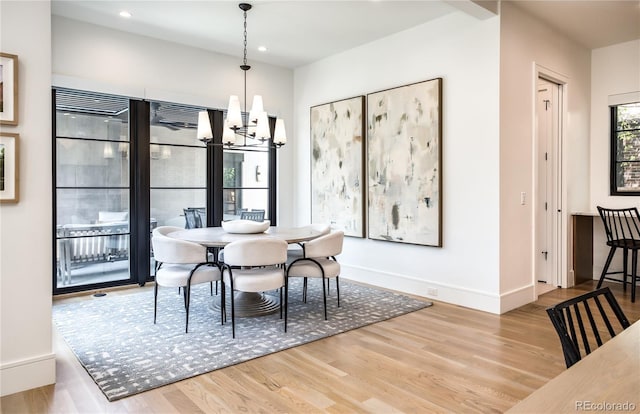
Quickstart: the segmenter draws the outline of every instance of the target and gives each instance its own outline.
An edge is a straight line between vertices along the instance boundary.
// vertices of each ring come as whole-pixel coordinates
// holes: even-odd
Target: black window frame
[[[151,236],[149,230],[150,210],[150,104],[153,100],[142,100],[129,97],[129,147],[130,153],[129,170],[130,178],[129,195],[130,279],[64,287],[58,287],[56,258],[57,240],[56,226],[57,222],[57,205],[56,190],[57,186],[56,119],[56,90],[69,89],[53,87],[52,92],[52,191],[53,195],[52,208],[52,247],[53,251],[52,260],[53,295],[95,290],[119,286],[142,286],[149,281],[154,281],[150,261]],[[223,219],[223,163],[222,128],[224,117],[224,110],[207,109],[213,126],[213,145],[207,145],[207,197],[207,226],[220,227]],[[268,198],[269,208],[272,215],[271,225],[276,225],[277,209],[277,189],[276,185],[277,157],[275,149],[272,144],[269,148],[269,177]],[[275,118],[268,117],[272,136],[275,128]],[[78,92],[97,93],[91,91]],[[146,174],[139,173],[146,170]]]
[[[634,104],[640,104],[640,102],[629,102],[610,106],[610,196],[640,196],[640,190],[626,191],[622,191],[618,190],[619,186],[618,173],[617,165],[621,163],[631,162],[640,164],[640,157],[638,160],[618,159],[618,153],[619,133],[623,131],[640,131],[640,128],[628,129],[618,129],[618,107]]]

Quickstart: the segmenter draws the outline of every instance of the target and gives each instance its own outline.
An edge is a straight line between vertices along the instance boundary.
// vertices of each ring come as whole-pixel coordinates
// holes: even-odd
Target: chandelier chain
[[[244,51],[243,64],[247,66],[247,11],[244,11]]]

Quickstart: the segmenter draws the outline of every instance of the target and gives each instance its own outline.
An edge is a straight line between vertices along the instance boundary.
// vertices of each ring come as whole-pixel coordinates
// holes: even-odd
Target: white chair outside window
[[[154,296],[154,324],[156,323],[158,286],[183,288],[186,313],[185,332],[188,333],[189,311],[191,286],[196,284],[205,283],[221,280],[221,273],[217,264],[207,261],[207,248],[199,244],[172,238],[166,235],[171,232],[182,230],[180,227],[163,226],[155,229],[152,234],[152,242],[154,255],[156,262]],[[220,311],[224,312],[224,305]]]
[[[262,238],[249,239],[232,242],[225,246],[224,251],[225,262],[222,268],[223,277],[221,302],[224,302],[226,287],[230,287],[231,303],[232,334],[235,339],[235,300],[234,295],[236,291],[247,292],[263,292],[278,289],[280,294],[280,318],[284,318],[284,331],[287,332],[287,283],[285,275],[285,270],[287,254],[287,243],[283,240],[272,237],[260,237]],[[284,298],[283,300],[282,288],[284,288]]]
[[[339,287],[340,264],[336,260],[335,256],[339,255],[342,251],[344,236],[344,231],[335,231],[307,242],[303,244],[303,257],[296,259],[289,264],[287,271],[287,278],[294,277],[300,277],[304,278],[303,292],[303,301],[306,302],[307,298],[307,278],[321,278],[323,289],[324,311],[325,320],[327,320],[327,295],[329,280],[334,277],[336,281],[337,299],[337,305],[340,306]]]

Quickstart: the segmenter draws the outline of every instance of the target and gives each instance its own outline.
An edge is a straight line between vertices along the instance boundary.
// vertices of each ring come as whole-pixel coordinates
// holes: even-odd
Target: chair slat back
[[[600,346],[607,340],[613,337],[618,333],[630,326],[630,324],[609,288],[605,287],[562,302],[546,310],[559,336],[565,358],[566,364],[568,368]],[[602,297],[606,299],[606,307],[603,303]],[[612,321],[618,321],[614,325]]]
[[[265,211],[261,211],[257,210],[259,211],[243,211],[242,210],[240,219],[256,221],[260,222],[264,221]]]
[[[640,215],[637,208],[613,209],[604,208],[599,206],[597,208],[604,225],[608,242],[610,243],[627,240],[634,241],[640,241]]]

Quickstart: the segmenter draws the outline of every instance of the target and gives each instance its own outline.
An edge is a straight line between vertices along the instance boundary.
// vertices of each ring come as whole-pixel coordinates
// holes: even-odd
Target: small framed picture
[[[0,125],[18,125],[18,56],[4,53],[0,53]]]
[[[19,134],[5,133],[0,134],[0,203],[17,203],[19,199]]]

